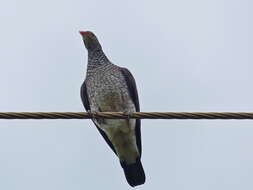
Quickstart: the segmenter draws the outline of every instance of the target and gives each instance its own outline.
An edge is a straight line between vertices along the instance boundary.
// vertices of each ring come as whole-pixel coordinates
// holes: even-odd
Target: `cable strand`
[[[0,119],[90,119],[94,118],[115,119],[126,119],[130,118],[135,119],[253,119],[253,112],[135,112],[131,113],[121,112],[90,112],[92,113],[84,112],[0,112]]]

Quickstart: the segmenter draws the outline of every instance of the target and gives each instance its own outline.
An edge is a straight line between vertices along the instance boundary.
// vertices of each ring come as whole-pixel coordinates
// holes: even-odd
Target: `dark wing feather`
[[[124,68],[120,68],[120,70],[124,77],[126,81],[128,88],[128,90],[132,99],[132,100],[135,105],[136,111],[139,112],[140,110],[140,108],[138,94],[135,80],[133,76],[128,69]],[[140,129],[141,125],[141,121],[140,119],[136,119],[135,133],[136,137],[137,145],[140,155],[141,155],[142,150],[141,139],[141,131]]]
[[[86,111],[90,111],[90,106],[88,98],[86,85],[85,81],[84,81],[81,87],[80,96],[81,96],[82,102],[86,110]]]
[[[86,110],[86,111],[90,111],[90,105],[88,97],[87,90],[86,86],[85,81],[84,81],[81,87],[81,98],[84,106]],[[116,155],[116,152],[114,148],[112,143],[110,141],[105,132],[98,127],[95,122],[93,122],[100,133],[102,135],[104,139],[110,147],[114,152]]]

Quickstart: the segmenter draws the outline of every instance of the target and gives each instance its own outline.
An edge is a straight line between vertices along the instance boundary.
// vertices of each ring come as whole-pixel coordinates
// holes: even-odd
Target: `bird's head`
[[[102,49],[102,48],[97,38],[94,33],[93,33],[89,31],[82,31],[78,32],[80,33],[83,39],[85,46],[86,47],[88,51],[94,51],[92,50]]]

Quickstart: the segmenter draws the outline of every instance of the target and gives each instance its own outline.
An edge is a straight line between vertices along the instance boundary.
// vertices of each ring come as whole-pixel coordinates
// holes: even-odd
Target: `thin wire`
[[[0,119],[91,119],[95,118],[116,119],[126,119],[130,118],[141,119],[253,119],[253,112],[135,112],[131,113],[119,112],[90,112],[92,113],[86,112],[0,112]]]

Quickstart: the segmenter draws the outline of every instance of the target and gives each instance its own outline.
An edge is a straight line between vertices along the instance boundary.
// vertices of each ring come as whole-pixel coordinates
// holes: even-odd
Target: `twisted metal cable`
[[[94,118],[117,119],[127,119],[131,118],[140,119],[253,119],[253,112],[135,112],[131,113],[119,112],[90,112],[92,113],[86,112],[0,112],[0,119],[90,119]]]

